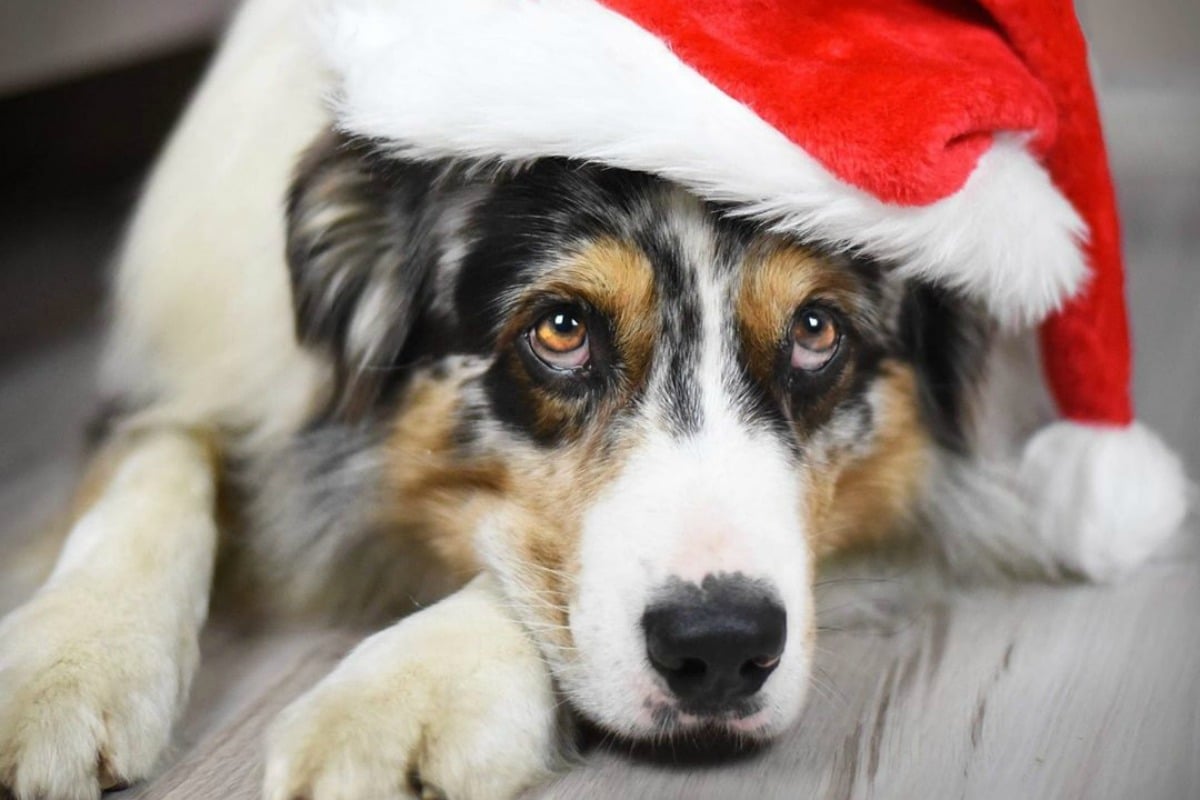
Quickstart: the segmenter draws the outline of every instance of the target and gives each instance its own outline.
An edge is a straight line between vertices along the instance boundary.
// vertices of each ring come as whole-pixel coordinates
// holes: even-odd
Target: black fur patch
[[[969,450],[969,411],[972,395],[982,376],[993,329],[985,314],[949,290],[914,282],[906,288],[901,310],[899,340],[905,356],[916,367],[922,416],[937,444],[955,453],[964,454]]]
[[[330,411],[340,417],[362,417],[388,397],[405,362],[405,348],[420,316],[429,324],[435,319],[426,312],[434,269],[454,238],[441,222],[450,214],[469,215],[468,181],[445,165],[398,161],[377,156],[366,143],[330,135],[313,146],[298,169],[288,200],[287,260],[291,274],[297,336],[302,343],[327,350],[337,369],[337,388]],[[444,344],[426,335],[425,344],[431,352]]]
[[[368,143],[332,135],[317,143],[300,167],[288,203],[288,251],[299,340],[329,352],[338,372],[327,417],[344,421],[385,414],[413,369],[459,353],[493,359],[480,384],[487,408],[473,406],[466,412],[477,426],[495,423],[539,445],[552,446],[591,416],[614,381],[605,379],[603,363],[585,386],[544,386],[501,335],[507,325],[511,298],[592,240],[610,237],[642,250],[652,267],[659,304],[653,367],[645,386],[636,388],[624,411],[631,413],[649,403],[659,407],[675,436],[693,435],[704,424],[698,372],[701,359],[702,299],[697,283],[701,271],[717,283],[735,273],[751,242],[765,235],[751,223],[726,216],[718,206],[700,203],[666,182],[647,175],[559,159],[542,159],[517,169],[459,162],[414,163],[375,153]],[[722,345],[729,353],[721,380],[746,423],[784,434],[798,425],[815,430],[837,413],[870,419],[865,396],[886,358],[912,361],[918,371],[923,413],[939,445],[963,450],[969,392],[977,380],[988,333],[981,317],[947,291],[914,284],[896,291],[884,265],[865,259],[837,257],[858,284],[863,307],[846,319],[843,361],[819,376],[790,376],[781,364],[779,384],[763,385],[746,371],[733,319],[722,320]],[[575,408],[575,420],[539,421],[532,392],[560,392],[563,407]],[[686,225],[702,226],[708,261],[699,265]]]

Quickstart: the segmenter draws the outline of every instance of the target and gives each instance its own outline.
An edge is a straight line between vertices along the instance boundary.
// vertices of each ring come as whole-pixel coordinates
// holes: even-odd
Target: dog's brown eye
[[[554,369],[565,370],[575,369],[583,366],[588,362],[590,355],[587,329],[578,311],[568,307],[557,309],[542,317],[530,330],[528,335],[531,348],[538,358]]]
[[[798,311],[793,323],[791,365],[795,369],[810,371],[819,370],[831,361],[838,349],[841,337],[839,329],[833,315],[827,310],[816,306],[802,308]]]

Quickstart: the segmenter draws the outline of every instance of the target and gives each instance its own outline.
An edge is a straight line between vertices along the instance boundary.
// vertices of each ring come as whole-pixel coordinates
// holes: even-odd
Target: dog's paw
[[[395,798],[500,799],[514,796],[547,777],[557,764],[561,733],[551,680],[537,651],[510,623],[461,593],[367,640],[319,685],[287,708],[277,719],[269,736],[264,795],[269,800],[389,800]]]
[[[48,591],[0,621],[0,794],[6,789],[19,800],[94,800],[103,790],[118,787],[147,776],[167,743],[174,715],[181,700],[185,683],[176,651],[162,647],[160,639],[117,615],[106,614],[113,609],[98,600],[82,605],[77,598]]]

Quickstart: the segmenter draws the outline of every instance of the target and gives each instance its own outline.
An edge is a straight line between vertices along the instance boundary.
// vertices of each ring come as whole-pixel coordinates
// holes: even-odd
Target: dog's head
[[[417,164],[373,154],[363,143],[335,139],[318,146],[302,166],[289,203],[289,249],[300,337],[328,351],[339,372],[327,414],[387,426],[389,512],[393,522],[458,568],[493,570],[575,708],[610,730],[636,737],[711,728],[751,737],[769,737],[795,717],[805,693],[814,639],[813,559],[835,547],[879,538],[903,524],[921,487],[932,440],[953,440],[957,378],[949,365],[920,358],[922,340],[956,334],[955,310],[936,292],[907,286],[874,261],[820,253],[646,175],[553,159],[501,170],[461,163]],[[942,355],[957,345],[939,341]]]

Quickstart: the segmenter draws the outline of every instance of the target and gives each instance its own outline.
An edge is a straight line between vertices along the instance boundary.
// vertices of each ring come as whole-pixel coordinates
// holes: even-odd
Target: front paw
[[[103,791],[147,776],[167,743],[173,719],[186,688],[187,669],[182,667],[178,641],[164,647],[163,639],[99,601],[81,604],[78,599],[50,593],[39,596],[0,622],[0,786],[20,800],[94,800]],[[181,646],[195,662],[194,644]]]
[[[264,793],[268,800],[378,800],[428,798],[503,800],[545,779],[557,765],[563,733],[550,677],[532,644],[488,615],[490,611],[458,606],[454,597],[367,640],[324,681],[285,710],[274,724],[269,739]]]

